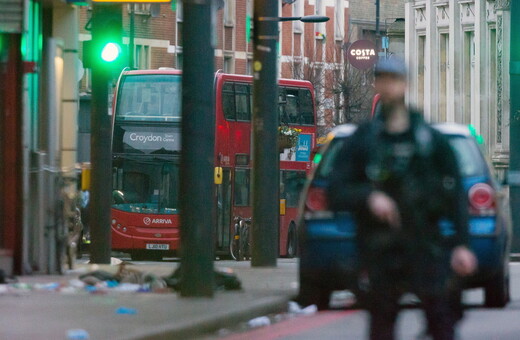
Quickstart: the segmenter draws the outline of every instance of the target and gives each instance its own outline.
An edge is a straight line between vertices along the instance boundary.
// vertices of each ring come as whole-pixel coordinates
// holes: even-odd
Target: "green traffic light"
[[[108,43],[103,47],[101,55],[102,60],[106,61],[107,62],[112,62],[114,61],[120,56],[121,52],[121,48],[118,44],[114,43]]]

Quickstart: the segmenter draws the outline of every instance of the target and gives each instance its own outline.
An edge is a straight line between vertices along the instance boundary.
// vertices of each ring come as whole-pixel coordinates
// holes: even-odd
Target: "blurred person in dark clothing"
[[[329,205],[335,210],[349,210],[354,214],[358,227],[358,240],[362,271],[368,276],[367,308],[370,314],[370,340],[394,339],[394,329],[399,309],[398,302],[404,292],[414,293],[421,301],[427,320],[427,333],[435,339],[449,340],[454,338],[455,325],[462,317],[460,278],[472,274],[476,269],[476,258],[466,245],[468,241],[468,222],[467,201],[455,156],[445,137],[425,123],[420,113],[407,108],[404,99],[406,88],[406,67],[400,59],[384,59],[376,65],[375,89],[381,96],[381,112],[378,118],[359,126],[354,134],[344,146],[343,153],[335,165],[328,194]],[[440,223],[449,224],[449,233],[441,232]]]

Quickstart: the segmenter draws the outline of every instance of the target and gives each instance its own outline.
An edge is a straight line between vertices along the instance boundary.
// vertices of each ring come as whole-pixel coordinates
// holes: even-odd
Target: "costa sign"
[[[376,63],[378,58],[375,44],[370,41],[366,40],[359,40],[353,43],[352,43],[347,52],[347,57],[349,61],[355,68],[360,69],[367,69],[371,67]]]

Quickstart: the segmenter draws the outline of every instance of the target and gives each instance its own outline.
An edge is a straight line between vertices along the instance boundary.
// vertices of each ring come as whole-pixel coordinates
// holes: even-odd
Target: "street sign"
[[[375,44],[370,41],[366,40],[359,40],[351,44],[347,52],[347,57],[349,61],[355,68],[360,69],[367,69],[373,66],[377,61],[378,57]]]

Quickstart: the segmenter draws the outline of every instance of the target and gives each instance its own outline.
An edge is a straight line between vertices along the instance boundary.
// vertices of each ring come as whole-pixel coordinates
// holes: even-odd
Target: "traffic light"
[[[127,49],[122,43],[122,6],[117,4],[95,4],[92,19],[92,40],[83,42],[83,62],[86,68],[100,68],[106,71],[118,74],[123,68],[127,66]]]

